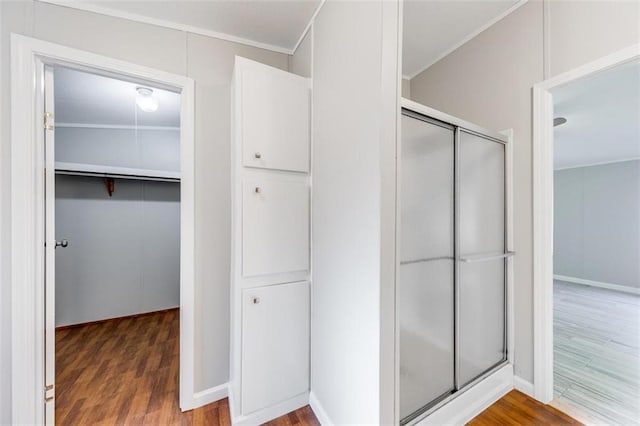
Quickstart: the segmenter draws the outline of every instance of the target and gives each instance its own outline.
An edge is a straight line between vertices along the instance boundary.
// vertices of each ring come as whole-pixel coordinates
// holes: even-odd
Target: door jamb
[[[12,424],[44,424],[44,418],[44,218],[44,166],[43,97],[42,84],[36,81],[39,63],[69,65],[76,68],[97,70],[105,74],[125,75],[179,91],[181,95],[181,153],[180,322],[180,407],[184,411],[195,407],[194,370],[194,326],[195,320],[194,291],[194,239],[195,235],[194,198],[195,190],[194,157],[194,79],[16,34],[11,34],[11,285],[12,417]]]
[[[534,330],[534,397],[544,403],[549,403],[553,398],[553,100],[551,92],[554,88],[606,70],[624,63],[640,59],[640,43],[626,48],[541,82],[533,86],[533,232]]]

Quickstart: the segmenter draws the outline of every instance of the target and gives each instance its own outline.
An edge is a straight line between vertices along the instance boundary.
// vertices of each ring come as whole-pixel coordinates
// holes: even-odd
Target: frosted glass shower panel
[[[458,272],[459,294],[459,385],[463,386],[505,359],[505,258],[499,256],[505,254],[505,145],[497,141],[461,130],[459,136],[459,244],[460,259]]]
[[[418,117],[403,114],[402,121],[401,197],[400,208],[401,220],[400,271],[398,287],[398,315],[400,326],[400,417],[404,418],[451,393],[454,388],[454,177],[454,127]]]

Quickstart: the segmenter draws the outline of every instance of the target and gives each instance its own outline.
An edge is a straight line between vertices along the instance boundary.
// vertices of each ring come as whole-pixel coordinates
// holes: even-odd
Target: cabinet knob
[[[254,155],[256,159],[260,159],[262,156],[260,152],[256,152]]]
[[[263,190],[259,187],[255,187],[255,193],[261,193],[262,191]]]
[[[260,298],[258,297],[252,297],[252,299],[251,299],[253,304],[259,304],[260,302]]]

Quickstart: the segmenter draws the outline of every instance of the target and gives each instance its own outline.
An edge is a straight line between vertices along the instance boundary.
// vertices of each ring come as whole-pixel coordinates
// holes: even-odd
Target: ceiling
[[[403,77],[411,79],[421,72],[526,2],[525,0],[404,0],[403,44]]]
[[[559,169],[640,158],[640,61],[635,61],[562,86],[553,91],[555,117],[565,117],[568,122],[554,128],[554,168]]]
[[[54,79],[55,119],[56,123],[92,124],[107,125],[121,125],[132,126],[136,124],[143,126],[163,126],[176,127],[180,125],[180,94],[156,88],[147,84],[139,84],[57,66],[54,72]],[[154,112],[145,112],[136,106],[136,90],[138,86],[153,88],[153,96],[158,100],[158,109]]]
[[[113,0],[39,0],[53,3],[170,27],[220,38],[291,54],[304,33],[316,10],[322,2],[321,0],[130,0],[123,1]]]

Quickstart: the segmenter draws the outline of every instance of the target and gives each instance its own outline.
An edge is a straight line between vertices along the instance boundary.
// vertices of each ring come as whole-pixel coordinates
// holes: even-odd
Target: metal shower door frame
[[[454,254],[453,288],[454,302],[454,390],[448,395],[444,395],[429,402],[420,409],[400,420],[401,425],[415,424],[498,370],[509,362],[509,345],[508,338],[510,325],[508,319],[508,296],[509,278],[507,260],[516,253],[508,251],[509,234],[508,205],[508,188],[507,145],[509,141],[505,135],[486,129],[474,124],[450,115],[405,99],[402,99],[401,115],[435,125],[449,129],[453,128],[454,134],[453,147],[454,151],[453,168],[454,185],[453,192],[454,222],[453,238]],[[460,251],[460,234],[459,230],[460,216],[460,136],[462,132],[477,136],[489,142],[500,143],[503,147],[503,188],[504,212],[503,253],[480,256],[469,256],[462,258]],[[496,260],[503,257],[503,292],[504,296],[503,311],[503,355],[500,361],[466,383],[460,383],[460,359],[459,354],[460,340],[460,262],[468,263],[489,260]]]

